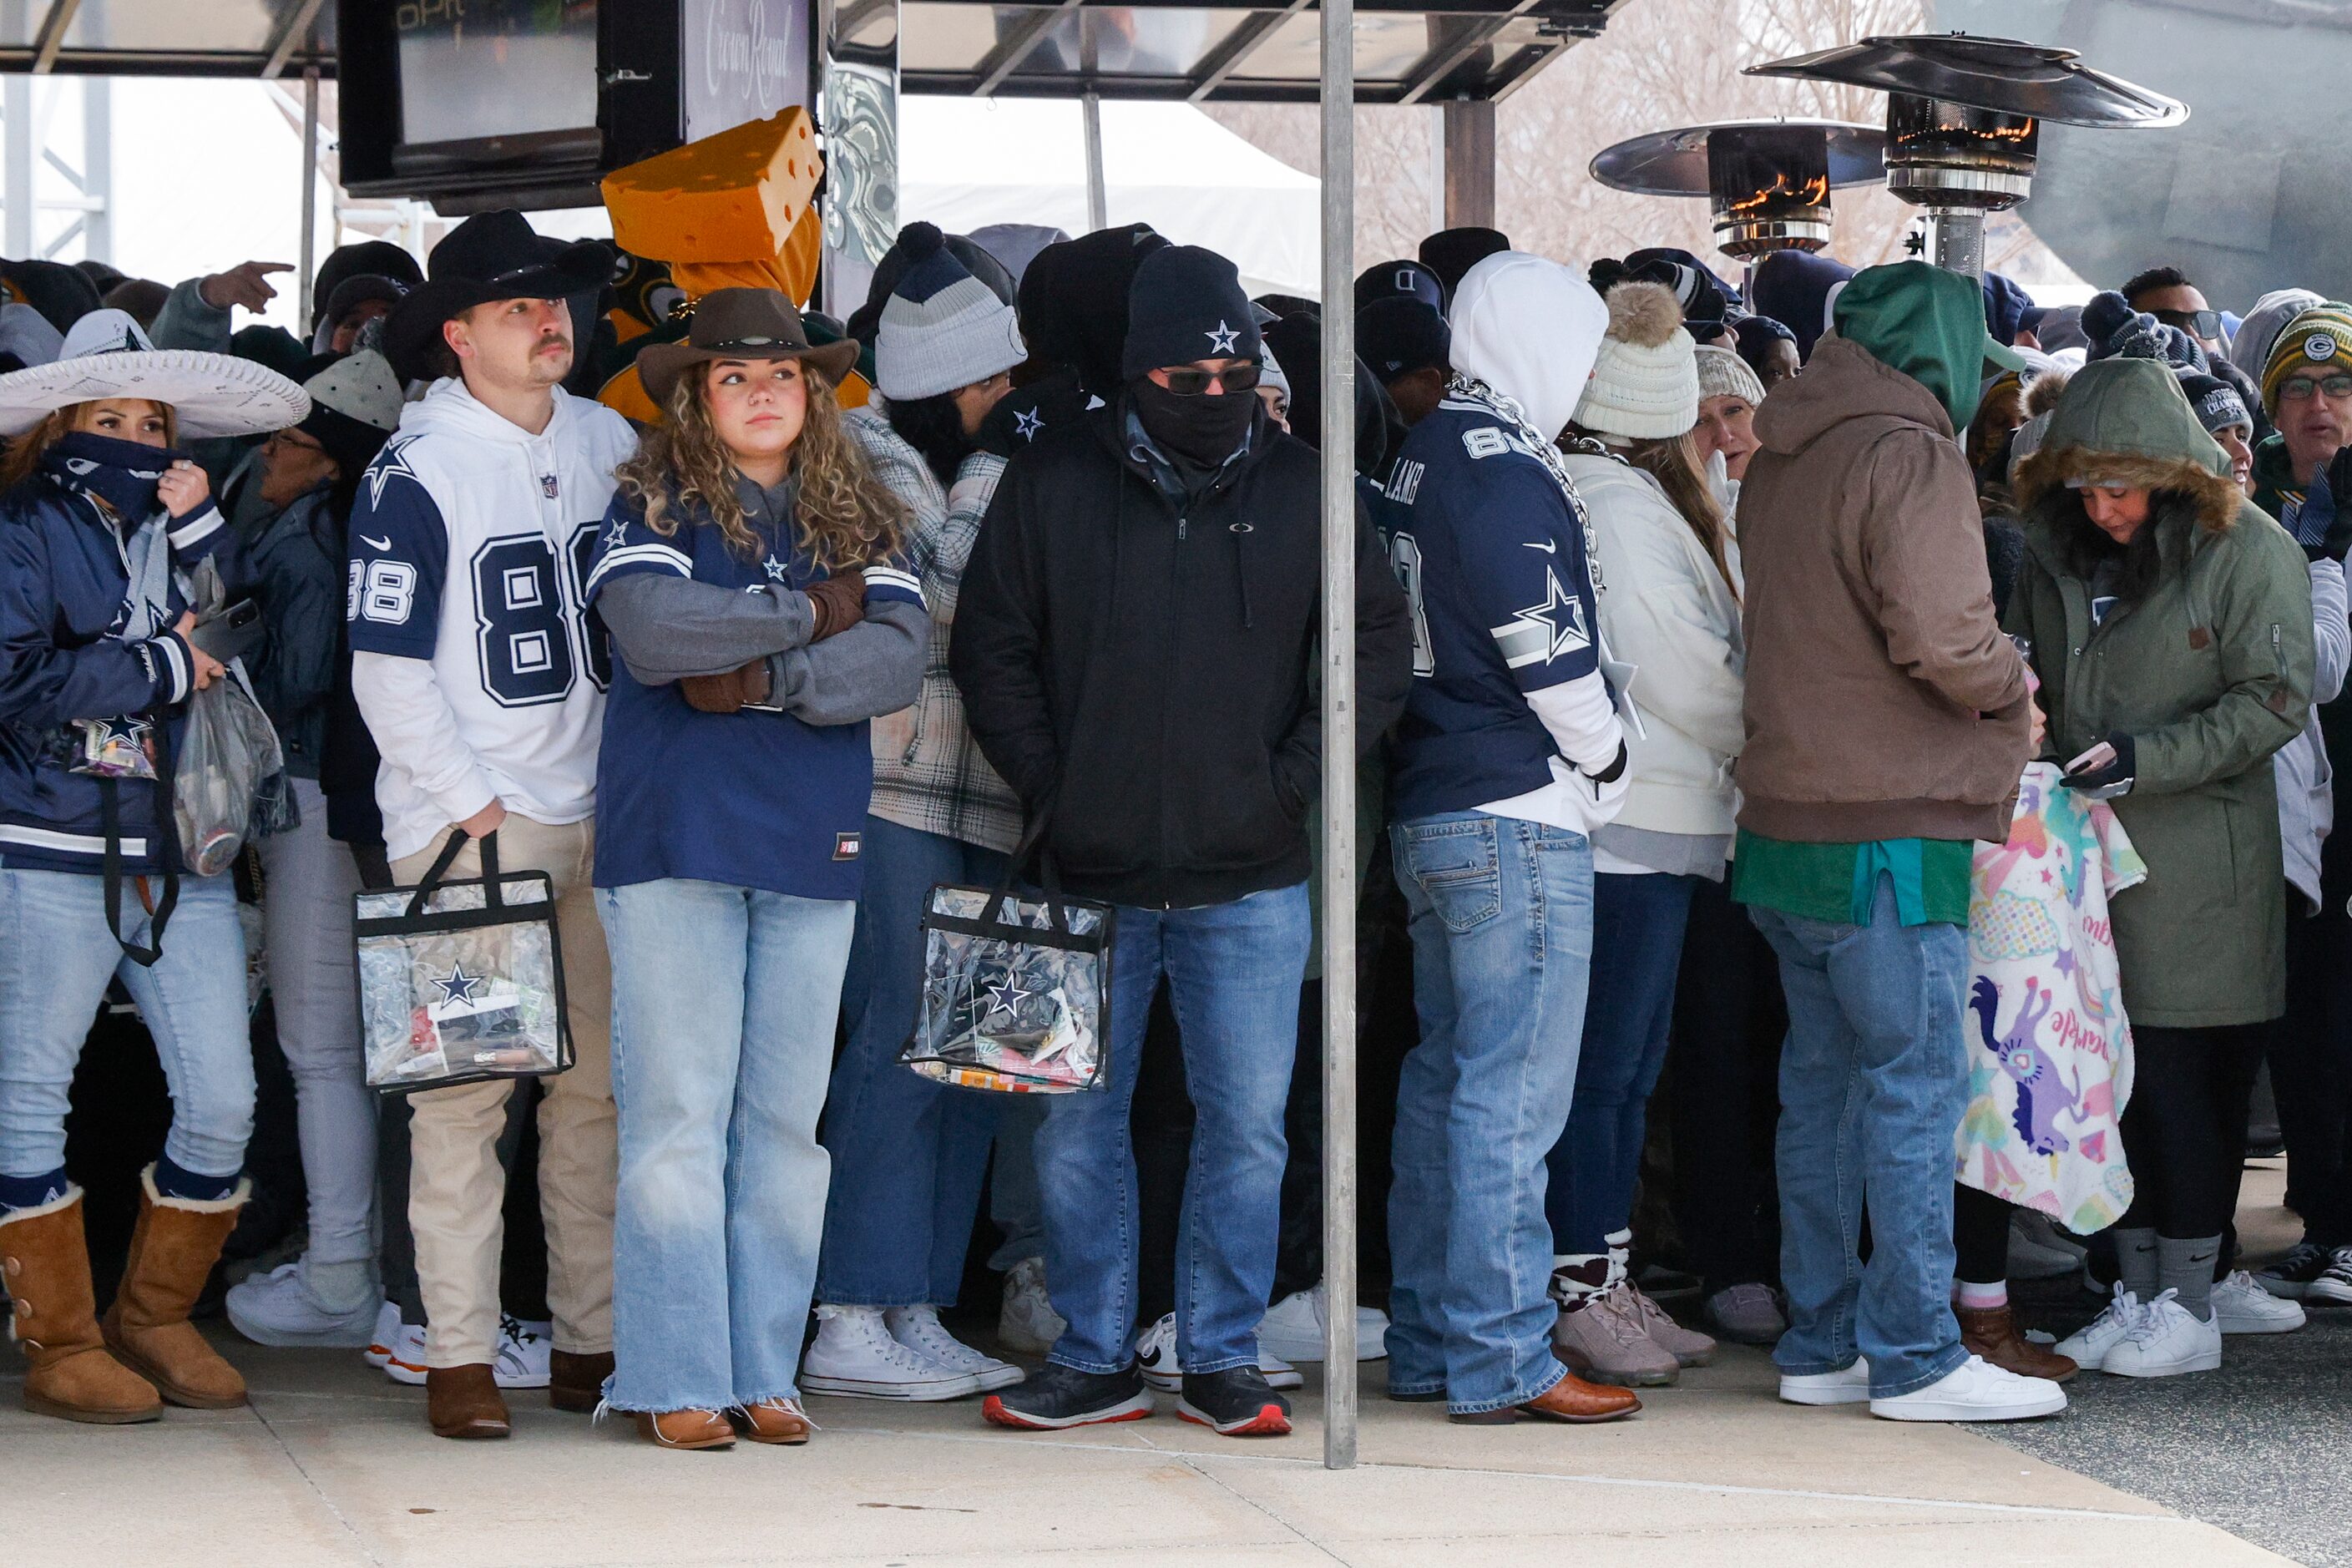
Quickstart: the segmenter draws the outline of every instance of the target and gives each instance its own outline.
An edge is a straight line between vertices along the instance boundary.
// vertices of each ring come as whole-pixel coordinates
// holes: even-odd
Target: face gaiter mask
[[[1132,383],[1133,406],[1147,436],[1171,456],[1202,469],[1216,470],[1241,447],[1260,401],[1254,391],[1225,391],[1219,395],[1181,395],[1161,387],[1146,376]]]
[[[41,468],[67,488],[104,500],[125,527],[136,527],[156,511],[158,481],[174,461],[188,458],[191,454],[77,430],[65,436],[41,456]]]

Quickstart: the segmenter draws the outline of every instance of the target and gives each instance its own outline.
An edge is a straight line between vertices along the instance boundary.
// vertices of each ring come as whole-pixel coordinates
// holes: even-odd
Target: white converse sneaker
[[[267,1347],[364,1348],[371,1344],[383,1298],[371,1285],[361,1302],[342,1310],[325,1305],[312,1291],[303,1258],[250,1277],[226,1290],[225,1307],[231,1323],[246,1338]]]
[[[1905,1394],[1870,1399],[1871,1415],[1889,1420],[1932,1422],[1982,1422],[2026,1419],[2053,1415],[2067,1407],[2066,1394],[2055,1381],[2015,1374],[1971,1354],[1964,1363],[1935,1383]]]
[[[395,1321],[385,1342],[385,1358],[382,1368],[390,1380],[405,1385],[423,1386],[426,1382],[426,1331],[423,1326]]]
[[[2105,1309],[2089,1323],[2057,1343],[2056,1353],[2071,1358],[2084,1370],[2101,1370],[2105,1358],[2133,1331],[2146,1309],[2134,1293],[2118,1287]]]
[[[1181,1392],[1183,1373],[1178,1352],[1175,1315],[1171,1312],[1164,1315],[1137,1342],[1138,1368],[1145,1381],[1153,1387],[1167,1392]],[[1303,1387],[1304,1376],[1288,1362],[1271,1353],[1260,1343],[1256,1367],[1270,1387],[1279,1390]]]
[[[1258,1328],[1260,1349],[1284,1361],[1318,1363],[1324,1360],[1328,1306],[1327,1288],[1320,1282],[1310,1289],[1291,1293],[1268,1309]],[[1385,1336],[1390,1322],[1386,1314],[1376,1309],[1357,1307],[1357,1356],[1360,1363],[1386,1359]],[[1275,1387],[1297,1386],[1276,1383]]]
[[[1021,1383],[1025,1375],[1020,1367],[990,1356],[957,1340],[940,1321],[936,1306],[921,1305],[888,1309],[884,1312],[886,1326],[892,1338],[949,1371],[974,1376],[978,1392],[992,1391]]]
[[[819,1333],[803,1356],[800,1384],[803,1392],[860,1398],[926,1402],[948,1401],[977,1391],[980,1385],[976,1375],[946,1368],[892,1337],[880,1307],[818,1305]]]
[[[1839,1371],[1814,1374],[1781,1374],[1779,1380],[1779,1398],[1784,1402],[1800,1405],[1821,1406],[1863,1403],[1869,1399],[1869,1369],[1866,1358],[1858,1356],[1851,1365]]]
[[[371,1340],[363,1352],[363,1359],[369,1365],[381,1369],[385,1367],[392,1355],[393,1342],[402,1326],[399,1306],[387,1300],[380,1306]]]
[[[1000,1343],[1009,1350],[1042,1356],[1048,1354],[1067,1324],[1052,1308],[1047,1291],[1043,1258],[1020,1259],[1005,1276],[998,1334]]]
[[[2107,1352],[2101,1369],[2116,1375],[2150,1378],[2219,1369],[2222,1359],[2222,1331],[2218,1320],[2201,1322],[2178,1300],[2175,1291],[2168,1289],[2147,1306],[2122,1342]]]
[[[523,1390],[547,1388],[551,1384],[551,1323],[544,1321],[522,1321],[502,1313],[500,1340],[493,1364],[494,1382],[501,1389]]]
[[[2211,1300],[2216,1320],[2223,1335],[2291,1332],[2306,1325],[2305,1309],[2296,1301],[2273,1296],[2260,1284],[2250,1272],[2241,1268],[2212,1287]]]

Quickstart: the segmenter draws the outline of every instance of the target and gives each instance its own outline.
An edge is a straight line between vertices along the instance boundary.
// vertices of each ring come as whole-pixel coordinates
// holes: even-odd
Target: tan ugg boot
[[[208,1202],[162,1196],[155,1188],[152,1164],[142,1171],[141,1206],[120,1289],[101,1324],[106,1343],[123,1363],[152,1382],[170,1403],[195,1408],[231,1408],[247,1403],[243,1377],[205,1342],[187,1319],[250,1191],[250,1180],[241,1180],[230,1197]]]
[[[28,1362],[22,1403],[32,1413],[91,1424],[126,1424],[156,1420],[163,1407],[153,1387],[107,1352],[95,1315],[93,1289],[85,1240],[81,1190],[71,1187],[64,1197],[36,1207],[13,1211],[0,1218],[0,1272],[14,1303],[10,1334],[22,1347]]]

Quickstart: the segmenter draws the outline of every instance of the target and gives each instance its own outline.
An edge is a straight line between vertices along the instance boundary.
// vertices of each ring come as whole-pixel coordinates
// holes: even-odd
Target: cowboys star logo
[[[605,535],[604,543],[606,550],[615,550],[625,547],[627,537],[627,522],[624,520],[616,520]]]
[[[784,563],[779,561],[771,553],[762,561],[761,565],[767,576],[773,582],[783,583],[788,581],[788,569]]]
[[[1511,621],[1491,629],[1508,667],[1515,668],[1536,663],[1549,663],[1563,654],[1591,647],[1591,638],[1582,603],[1564,589],[1552,567],[1545,570],[1546,595],[1542,603],[1515,611]]]
[[[1221,319],[1216,329],[1203,331],[1210,342],[1211,353],[1222,356],[1230,355],[1234,352],[1239,330],[1231,328]]]
[[[430,982],[443,991],[443,1002],[450,1005],[464,1004],[471,1006],[475,1001],[474,990],[483,983],[484,977],[470,975],[463,968],[461,962],[454,965],[450,976]]]
[[[383,447],[376,459],[369,466],[364,477],[369,487],[371,507],[380,506],[383,490],[390,479],[396,475],[404,476],[421,485],[421,477],[405,462],[404,450],[416,437],[394,438]]]
[[[1035,436],[1044,426],[1040,412],[1034,409],[1025,409],[1015,413],[1015,433],[1026,441],[1034,441]]]
[[[1034,993],[1020,986],[1009,969],[1002,979],[985,988],[990,999],[990,1005],[986,1017],[1001,1012],[1009,1019],[1017,1017],[1019,1002]]]

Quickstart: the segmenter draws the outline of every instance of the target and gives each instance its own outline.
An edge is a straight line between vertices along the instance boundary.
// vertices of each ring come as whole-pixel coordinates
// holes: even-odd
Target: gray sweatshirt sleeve
[[[149,337],[157,349],[187,349],[226,354],[231,353],[232,308],[213,306],[201,296],[202,278],[192,278],[174,285],[156,319]]]
[[[594,602],[630,674],[644,685],[659,686],[685,677],[724,674],[755,659],[802,648],[808,641],[814,618],[811,602],[800,592],[745,592],[648,571],[613,578],[601,586]]]
[[[774,654],[770,659],[773,704],[814,725],[849,724],[905,709],[919,697],[930,629],[929,613],[920,605],[898,600],[867,604],[862,622],[824,641]]]

